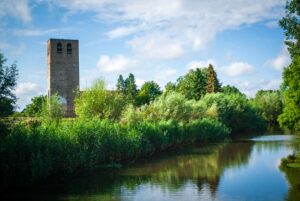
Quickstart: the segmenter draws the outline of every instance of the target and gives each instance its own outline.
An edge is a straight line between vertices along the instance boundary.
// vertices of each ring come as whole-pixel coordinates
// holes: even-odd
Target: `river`
[[[96,173],[60,181],[51,182],[46,185],[42,185],[21,191],[17,190],[4,196],[5,200],[15,199],[24,200],[42,200],[95,201],[177,201],[211,200],[218,201],[254,201],[252,200],[263,201],[300,200],[300,172],[288,170],[284,168],[280,168],[280,163],[281,159],[294,152],[294,137],[287,135],[265,135],[263,136],[236,140],[226,143],[199,145],[182,150],[166,155],[162,155],[158,158],[133,164],[119,169]]]

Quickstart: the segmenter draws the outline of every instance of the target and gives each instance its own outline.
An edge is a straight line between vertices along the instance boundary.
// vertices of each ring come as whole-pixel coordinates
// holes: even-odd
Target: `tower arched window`
[[[59,43],[57,43],[57,53],[62,53],[62,45],[59,41]]]
[[[72,54],[72,45],[73,44],[69,43],[67,45],[67,54]]]

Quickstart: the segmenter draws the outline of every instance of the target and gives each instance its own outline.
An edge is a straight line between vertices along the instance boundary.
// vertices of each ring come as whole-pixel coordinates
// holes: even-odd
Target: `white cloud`
[[[175,40],[170,39],[168,36],[158,33],[151,33],[143,36],[137,37],[133,39],[128,42],[129,45],[133,50],[136,54],[138,56],[144,59],[172,59],[179,58],[183,53],[183,49],[180,43]]]
[[[209,64],[212,64],[214,67],[216,64],[216,63],[213,59],[210,59],[206,60],[202,60],[196,61],[192,61],[187,64],[187,68],[189,69],[193,69],[205,67],[208,67]]]
[[[133,68],[135,68],[138,62],[136,60],[126,57],[122,55],[117,55],[113,57],[111,57],[107,55],[102,55],[99,59],[97,64],[97,68],[102,71],[108,73],[121,73]]]
[[[131,26],[125,27],[125,26],[123,27],[118,27],[108,32],[107,35],[110,39],[114,39],[129,35],[134,33],[138,31],[138,28],[135,26]]]
[[[120,0],[87,0],[83,1],[79,0],[53,0],[56,4],[64,7],[76,14],[76,11],[92,11],[102,20],[113,21],[117,24],[134,24],[127,27],[114,28],[106,34],[112,39],[124,36],[129,36],[128,43],[135,53],[145,58],[172,59],[180,57],[187,51],[196,51],[205,48],[208,42],[214,39],[217,34],[225,30],[236,28],[242,25],[268,21],[278,20],[284,13],[285,0],[265,0],[262,4],[261,0],[224,0],[206,1],[184,0],[130,0],[126,1]],[[148,25],[143,27],[144,23]]]
[[[141,88],[141,87],[145,82],[145,80],[143,79],[137,78],[135,79],[137,87],[140,88]]]
[[[168,82],[172,80],[174,80],[174,79],[177,74],[177,70],[173,68],[166,67],[159,69],[155,74],[154,79],[161,87],[165,85]]]
[[[38,93],[40,89],[38,85],[38,84],[30,82],[22,82],[18,84],[16,88],[16,92],[15,90],[17,96],[21,96],[35,94],[37,91]]]
[[[269,65],[275,69],[279,71],[282,71],[284,67],[288,66],[289,65],[291,61],[289,53],[286,46],[284,46],[284,47],[281,51],[277,56],[277,57],[266,62],[266,65]]]
[[[249,64],[244,62],[235,62],[233,63],[232,63],[228,66],[227,67],[223,67],[222,70],[229,76],[233,77],[241,75],[255,71],[255,68]]]
[[[20,36],[37,36],[50,35],[66,33],[67,32],[72,30],[68,28],[63,28],[65,29],[47,29],[43,30],[39,29],[19,29],[14,31],[14,34]]]
[[[21,20],[23,23],[27,23],[31,22],[32,19],[29,7],[27,0],[1,0],[0,3],[0,17],[10,16]]]
[[[18,100],[17,101],[17,105],[20,106],[20,109],[23,109],[26,105],[30,103],[32,97],[33,98],[35,96],[44,94],[43,91],[39,85],[35,83],[31,82],[22,82],[18,84],[15,91]]]
[[[26,45],[23,43],[22,43],[18,45],[14,45],[4,41],[0,41],[0,50],[5,50],[11,54],[9,55],[13,55],[13,57],[20,55],[22,55],[26,49]]]
[[[241,91],[242,92],[246,94],[246,95],[250,97],[254,97],[257,91],[260,90],[278,90],[280,87],[281,82],[282,84],[282,79],[274,79],[272,80],[262,80],[254,82],[248,81],[240,81],[242,82],[237,81],[237,82],[233,84],[238,87]]]

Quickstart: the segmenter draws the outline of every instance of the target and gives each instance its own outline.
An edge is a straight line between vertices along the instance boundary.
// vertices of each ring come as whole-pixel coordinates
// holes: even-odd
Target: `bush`
[[[283,112],[283,94],[279,91],[274,91],[270,90],[264,91],[265,90],[261,90],[256,93],[256,97],[252,100],[252,104],[253,104],[255,108],[257,108],[259,113],[269,124],[270,125],[278,124],[277,120],[279,115]]]
[[[163,121],[167,121],[171,119],[176,121],[179,122],[188,122],[192,116],[193,109],[192,106],[192,101],[187,101],[184,96],[178,93],[174,92],[171,92],[167,94],[164,94],[154,101],[152,102],[148,105],[143,106],[141,109],[142,116],[147,120],[154,122]]]
[[[122,94],[115,91],[110,91],[105,88],[105,84],[103,80],[96,80],[91,87],[86,89],[82,92],[78,92],[75,101],[75,110],[77,115],[81,118],[92,118],[96,117],[102,119],[118,120],[122,112],[126,105],[126,102]]]
[[[227,126],[232,129],[232,132],[237,133],[235,132],[252,131],[258,131],[266,129],[266,123],[262,117],[257,112],[256,108],[252,107],[251,105],[245,96],[238,94],[228,94],[216,93],[214,94],[208,94],[203,97],[200,101],[207,108],[206,113],[207,117],[212,117],[216,116],[219,121],[223,122]],[[211,110],[215,110],[211,116]],[[213,108],[216,107],[217,109]]]
[[[197,120],[192,122],[187,126],[189,129],[189,133],[193,136],[199,141],[219,141],[224,139],[229,136],[230,132],[231,132],[230,129],[220,122],[214,119],[204,118],[205,119]]]

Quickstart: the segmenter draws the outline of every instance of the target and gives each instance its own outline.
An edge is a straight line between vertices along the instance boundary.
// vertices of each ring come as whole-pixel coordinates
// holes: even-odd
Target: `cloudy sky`
[[[155,80],[163,87],[168,81],[174,81],[180,76],[186,73],[189,69],[213,64],[223,85],[229,84],[234,85],[249,96],[253,96],[258,89],[277,89],[281,82],[281,75],[283,67],[289,64],[290,60],[288,53],[284,45],[284,33],[278,25],[278,21],[284,14],[285,0],[150,0],[4,0],[0,0],[0,50],[8,60],[8,64],[17,61],[20,75],[16,92],[20,109],[29,102],[31,97],[42,94],[46,94],[46,43],[49,38],[57,38],[78,39],[80,44],[80,87],[84,90],[95,78],[104,78],[110,88],[114,88],[119,73],[126,77],[129,72],[135,73],[137,84],[141,85],[144,81]]]

